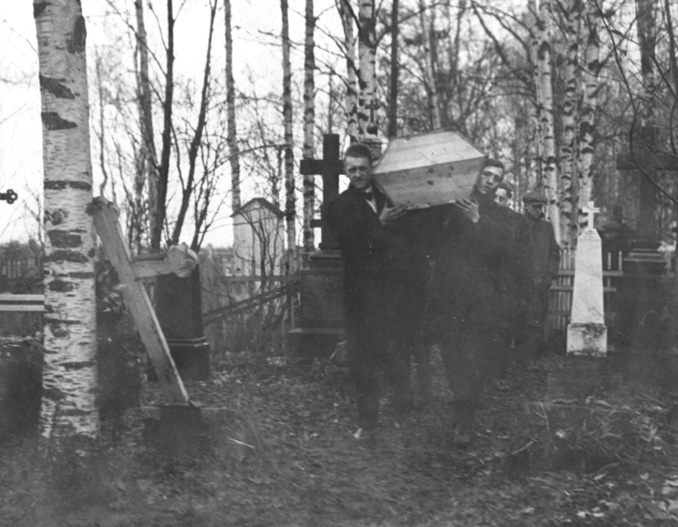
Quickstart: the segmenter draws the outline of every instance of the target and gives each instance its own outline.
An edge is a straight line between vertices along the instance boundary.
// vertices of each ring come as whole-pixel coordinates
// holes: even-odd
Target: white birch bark
[[[45,352],[41,422],[41,432],[44,437],[59,439],[67,436],[94,437],[98,434],[99,422],[95,395],[97,383],[96,354],[96,324],[94,262],[95,251],[92,219],[85,210],[92,199],[92,177],[89,135],[89,113],[86,56],[86,31],[80,0],[64,0],[49,3],[35,0],[34,8],[38,45],[43,145],[46,250],[45,263]]]
[[[595,0],[587,0],[585,7],[585,26],[587,31],[586,48],[586,66],[584,70],[585,84],[581,107],[579,124],[578,155],[577,202],[578,212],[577,225],[580,233],[587,227],[587,215],[583,210],[591,199],[592,185],[592,163],[594,148],[594,125],[598,102],[598,95],[600,88],[599,74],[601,69],[600,56],[600,19],[598,13],[600,3]]]
[[[358,128],[358,77],[356,57],[356,40],[353,11],[349,0],[337,0],[337,7],[342,23],[345,41],[345,51],[347,71],[346,76],[345,111],[347,134],[351,140],[358,140],[359,131]]]
[[[359,0],[358,22],[359,32],[358,36],[359,70],[358,121],[358,137],[375,134],[377,121],[376,116],[377,104],[376,81],[376,37],[375,0]]]
[[[135,0],[135,7],[137,27],[136,35],[137,45],[138,67],[137,94],[141,134],[141,144],[137,177],[135,184],[135,204],[139,225],[135,225],[137,252],[141,247],[141,238],[146,226],[142,223],[145,218],[142,212],[144,207],[143,200],[143,194],[146,181],[148,182],[148,214],[152,219],[157,213],[158,184],[157,155],[155,145],[151,88],[149,72],[149,52],[142,0]]]
[[[573,182],[575,175],[575,150],[577,106],[578,95],[577,70],[579,58],[579,26],[581,18],[580,4],[578,0],[569,0],[563,4],[566,11],[565,65],[563,71],[563,79],[565,86],[565,92],[560,110],[562,121],[562,136],[559,150],[560,182],[561,242],[564,247],[573,245],[576,240],[577,229],[576,224],[576,214],[574,204]]]
[[[227,141],[229,149],[229,157],[231,173],[231,206],[233,212],[237,211],[241,206],[240,171],[240,156],[237,138],[237,127],[235,101],[235,87],[233,71],[233,44],[231,0],[224,0],[225,24],[225,53],[226,55],[225,70],[227,114]]]
[[[554,126],[551,52],[551,24],[552,12],[550,0],[541,0],[539,8],[539,34],[538,65],[540,77],[540,82],[543,105],[541,120],[542,137],[544,160],[542,178],[542,189],[548,200],[548,210],[549,218],[553,226],[556,240],[561,243],[560,222],[560,206],[558,198],[559,176],[556,158],[555,133]]]
[[[313,159],[315,154],[314,141],[315,111],[315,83],[314,78],[315,68],[314,45],[315,18],[314,11],[314,0],[306,0],[305,19],[304,72],[304,130],[303,155],[304,159]],[[306,252],[311,252],[314,248],[314,230],[311,224],[313,218],[315,197],[314,188],[314,175],[306,173],[303,177],[303,247]]]
[[[295,223],[296,217],[294,169],[293,144],[293,108],[291,86],[291,80],[292,74],[291,70],[290,55],[288,0],[281,0],[282,26],[282,58],[283,80],[283,110],[284,132],[284,166],[286,195],[285,206],[288,270],[291,274],[296,269],[296,227]]]
[[[537,0],[529,0],[529,9],[535,20],[533,27],[530,28],[530,44],[532,80],[534,89],[534,107],[530,117],[530,121],[533,129],[533,139],[530,144],[529,155],[530,172],[534,181],[533,186],[539,187],[542,179],[543,157],[542,124],[543,98],[540,76],[540,69],[538,65],[539,47],[540,42],[539,37],[539,13],[537,4]]]

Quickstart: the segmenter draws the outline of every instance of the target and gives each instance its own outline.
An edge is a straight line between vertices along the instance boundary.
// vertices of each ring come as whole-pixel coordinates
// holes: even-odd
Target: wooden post
[[[161,386],[168,398],[170,404],[189,404],[188,395],[171,356],[169,348],[154,311],[152,304],[142,283],[135,274],[128,250],[118,225],[119,211],[115,204],[102,197],[96,197],[87,211],[93,216],[95,228],[101,240],[105,256],[115,268],[122,286],[123,298],[135,321],[142,340],[151,360]]]

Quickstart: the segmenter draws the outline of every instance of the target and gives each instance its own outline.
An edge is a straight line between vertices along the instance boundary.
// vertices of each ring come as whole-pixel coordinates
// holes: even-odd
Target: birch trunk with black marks
[[[235,98],[235,85],[233,71],[233,41],[231,0],[224,0],[225,22],[225,40],[226,62],[225,70],[227,114],[227,141],[229,149],[229,157],[231,173],[231,207],[233,212],[237,211],[241,206],[240,171],[240,157],[239,148],[237,140],[237,128]]]
[[[89,136],[89,113],[86,56],[86,30],[79,0],[63,0],[59,2],[45,2],[35,0],[34,13],[37,33],[43,138],[44,188],[44,224],[46,236],[44,289],[45,293],[44,363],[41,432],[44,437],[58,440],[67,437],[95,438],[98,434],[99,420],[96,402],[97,373],[96,362],[96,315],[94,262],[95,252],[92,220],[85,209],[92,200],[92,175]]]
[[[356,57],[356,40],[354,22],[354,14],[349,0],[337,0],[337,7],[342,23],[344,33],[346,65],[347,69],[346,74],[345,106],[346,128],[347,134],[352,141],[357,141],[359,136],[358,119],[358,75]]]
[[[541,0],[539,8],[538,29],[539,41],[537,59],[542,100],[541,124],[543,152],[542,190],[548,199],[548,212],[550,221],[553,225],[555,237],[558,243],[561,243],[560,220],[560,206],[558,197],[559,177],[556,155],[553,102],[551,51],[551,38],[552,12],[550,0]]]
[[[425,87],[428,99],[429,117],[430,126],[434,129],[439,129],[441,126],[441,120],[440,107],[437,88],[435,78],[431,31],[434,29],[427,12],[432,9],[427,4],[426,0],[419,0],[418,4],[420,12],[420,20],[422,36],[424,67],[423,65]]]
[[[308,159],[313,159],[315,154],[314,141],[315,111],[315,78],[314,33],[315,29],[314,0],[306,0],[305,17],[304,71],[304,91],[303,95],[304,105],[304,129],[303,158]],[[303,178],[303,243],[304,251],[311,252],[314,248],[314,230],[311,224],[314,215],[315,199],[315,183],[313,174],[305,174]]]
[[[391,25],[392,29],[391,34],[390,59],[389,95],[388,106],[388,121],[387,136],[390,138],[396,137],[398,130],[398,99],[400,66],[399,61],[399,0],[393,0],[392,4],[391,19]]]
[[[376,115],[377,106],[376,79],[376,17],[374,0],[359,0],[358,23],[359,70],[358,121],[358,136],[362,137],[368,134],[374,134],[376,130],[371,130],[371,127],[376,127],[377,122]]]
[[[138,63],[137,96],[141,135],[140,150],[138,154],[137,171],[135,182],[135,206],[139,221],[135,228],[135,239],[137,253],[141,248],[141,238],[144,230],[148,227],[145,223],[146,217],[141,212],[146,209],[149,217],[156,217],[158,204],[158,177],[157,154],[155,145],[152,102],[152,92],[149,73],[149,50],[144,15],[143,0],[135,0],[137,56]],[[143,200],[144,189],[147,181],[147,209],[144,205]]]
[[[539,14],[537,0],[529,0],[529,10],[536,21],[530,29],[530,54],[531,70],[532,74],[531,78],[534,86],[534,107],[530,119],[533,130],[533,139],[530,143],[528,157],[529,168],[534,180],[533,187],[541,187],[543,164],[542,118],[543,106],[543,99],[541,82],[540,77],[540,69],[538,65],[539,59],[539,47],[540,43],[539,34]]]
[[[583,210],[591,199],[592,189],[592,164],[594,149],[594,130],[600,87],[599,73],[601,69],[600,52],[600,26],[599,3],[595,0],[588,0],[585,4],[585,26],[587,31],[586,42],[586,66],[584,70],[585,84],[580,113],[579,127],[578,150],[577,205],[578,209],[577,218],[578,231],[581,233],[587,226],[587,215]]]
[[[572,246],[576,241],[577,230],[573,186],[576,166],[575,161],[578,93],[577,73],[579,58],[579,26],[582,14],[579,0],[569,0],[562,5],[566,11],[565,41],[566,49],[563,76],[565,90],[560,110],[562,122],[562,137],[559,152],[560,176],[560,200],[561,238],[562,246]]]
[[[296,227],[295,223],[296,218],[293,141],[293,109],[291,85],[292,75],[291,71],[289,29],[288,0],[281,0],[282,26],[282,58],[283,80],[283,110],[284,132],[284,166],[286,198],[285,207],[287,254],[288,271],[291,273],[295,271],[296,263]]]

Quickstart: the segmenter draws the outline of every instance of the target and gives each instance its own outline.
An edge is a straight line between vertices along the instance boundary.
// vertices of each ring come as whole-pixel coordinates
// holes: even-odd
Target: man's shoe
[[[372,428],[367,429],[365,428],[358,428],[352,435],[355,440],[362,443],[374,440],[376,433],[376,429]]]

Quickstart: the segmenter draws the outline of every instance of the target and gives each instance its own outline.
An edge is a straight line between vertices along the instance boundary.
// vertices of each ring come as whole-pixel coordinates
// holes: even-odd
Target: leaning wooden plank
[[[96,197],[89,208],[89,212],[93,217],[95,228],[101,240],[105,256],[115,268],[122,286],[121,288],[126,305],[137,325],[138,330],[148,353],[162,388],[170,400],[170,404],[189,404],[188,396],[170,353],[169,348],[143,284],[137,281],[131,263],[129,252],[121,234],[118,222],[119,211],[113,203],[102,197]]]

